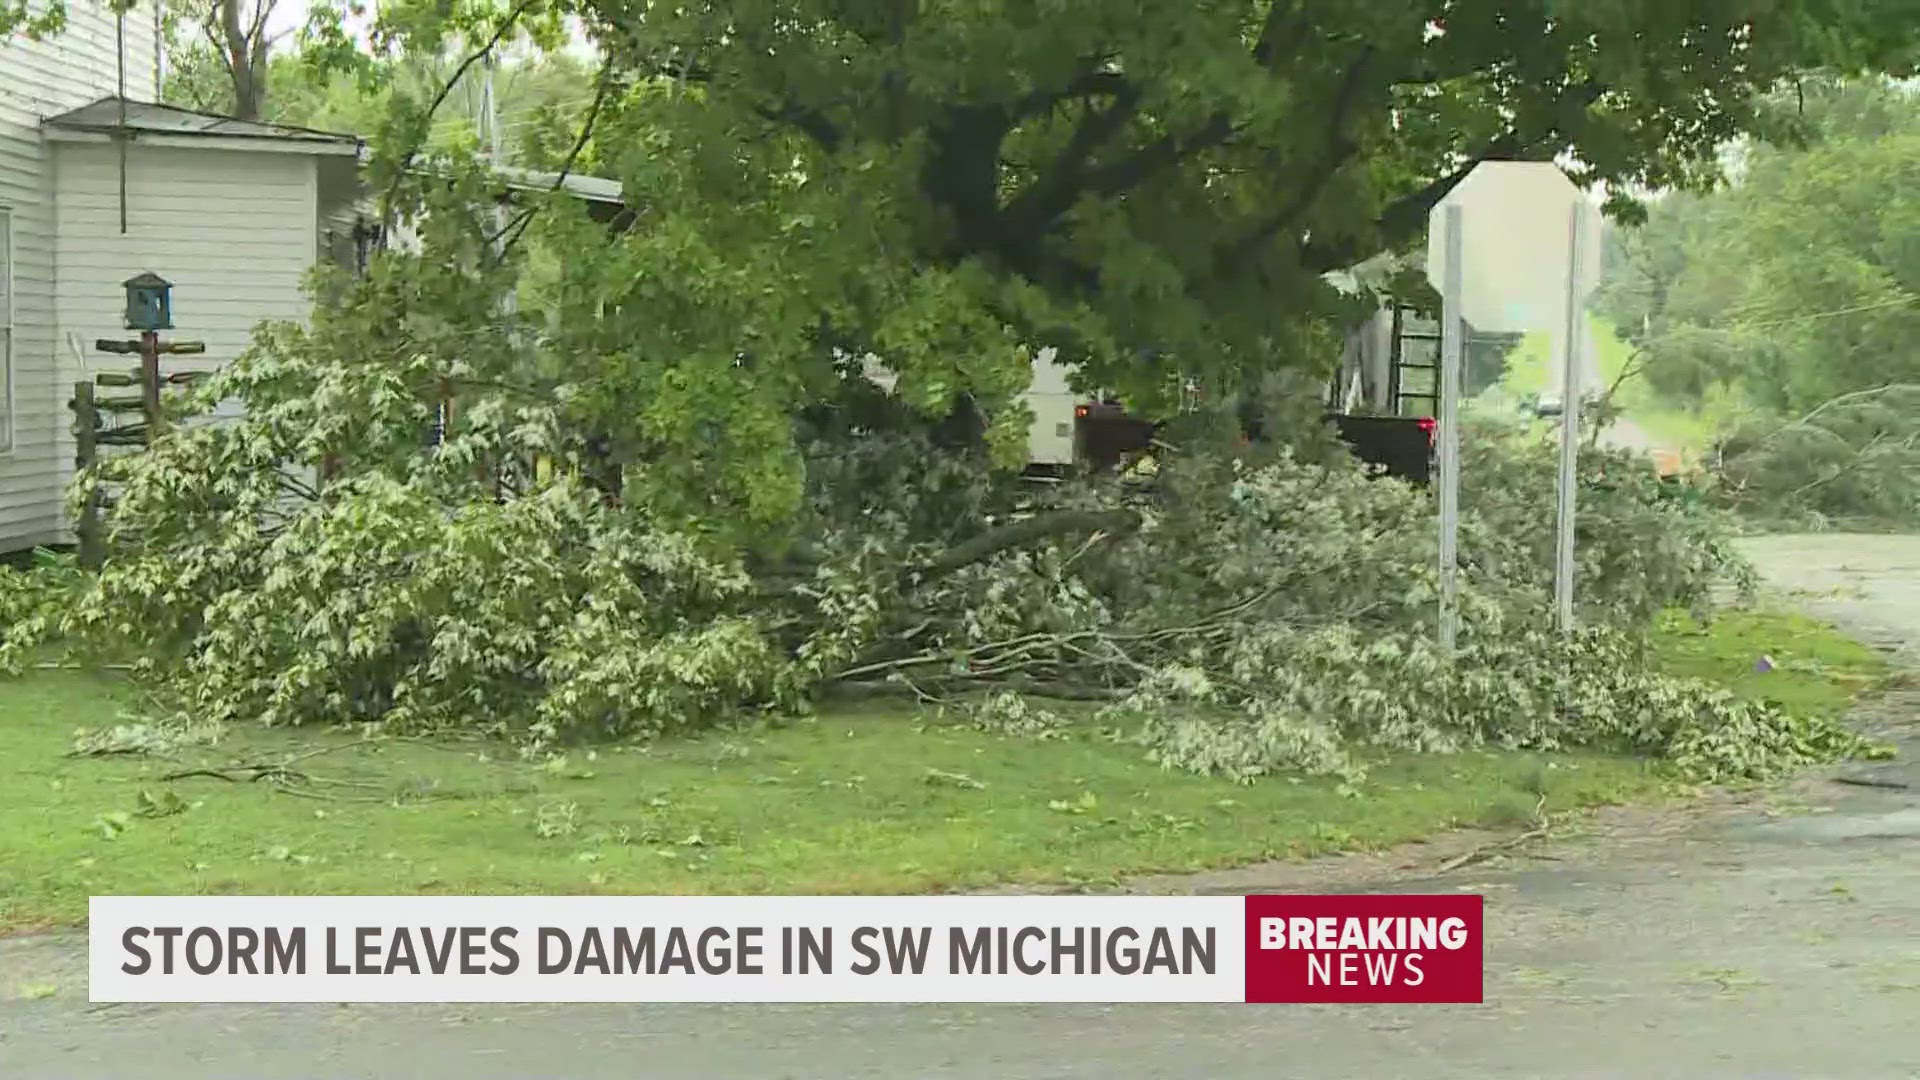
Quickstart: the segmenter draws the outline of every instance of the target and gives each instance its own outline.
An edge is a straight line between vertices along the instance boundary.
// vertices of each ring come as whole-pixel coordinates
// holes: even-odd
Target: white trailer
[[[1023,398],[1033,415],[1030,431],[1028,456],[1030,465],[1063,468],[1074,463],[1076,456],[1076,407],[1079,403],[1068,382],[1069,368],[1057,362],[1057,350],[1050,347],[1041,351],[1034,363],[1033,381]]]
[[[1081,403],[1069,385],[1069,367],[1059,362],[1056,348],[1048,347],[1040,350],[1033,364],[1033,379],[1022,397],[1032,414],[1029,435],[1028,465],[1048,469],[1063,469],[1076,461],[1076,406]],[[872,355],[865,358],[864,366],[867,377],[890,394],[898,378]]]

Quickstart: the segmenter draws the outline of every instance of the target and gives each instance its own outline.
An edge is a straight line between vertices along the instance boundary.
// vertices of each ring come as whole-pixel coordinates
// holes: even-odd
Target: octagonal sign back
[[[1461,316],[1479,333],[1549,332],[1559,339],[1566,326],[1573,209],[1585,196],[1557,165],[1549,162],[1488,161],[1476,166],[1430,213],[1426,274],[1436,289],[1445,292],[1445,212],[1448,205],[1462,207],[1462,249]],[[1576,295],[1583,299],[1591,291],[1598,264],[1600,214],[1590,213]]]

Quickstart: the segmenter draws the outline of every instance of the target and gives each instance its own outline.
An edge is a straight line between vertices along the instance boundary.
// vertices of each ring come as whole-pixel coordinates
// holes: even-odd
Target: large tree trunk
[[[234,91],[233,115],[241,120],[258,121],[264,110],[268,42],[264,22],[272,4],[265,4],[250,27],[243,21],[241,0],[218,0],[218,12],[228,68]]]

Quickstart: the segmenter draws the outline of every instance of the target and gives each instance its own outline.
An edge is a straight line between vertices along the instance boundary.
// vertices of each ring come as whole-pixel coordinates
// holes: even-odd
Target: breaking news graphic
[[[93,1002],[1017,1002],[1477,1003],[1482,1000],[1482,898],[1468,895],[1397,896],[824,897],[94,897],[90,913],[90,991]]]

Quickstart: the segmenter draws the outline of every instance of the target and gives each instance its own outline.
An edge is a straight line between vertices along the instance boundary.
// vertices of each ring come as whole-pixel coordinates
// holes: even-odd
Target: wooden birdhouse
[[[152,272],[145,272],[122,283],[126,294],[125,326],[129,329],[141,331],[158,331],[172,328],[170,305],[170,283]]]

